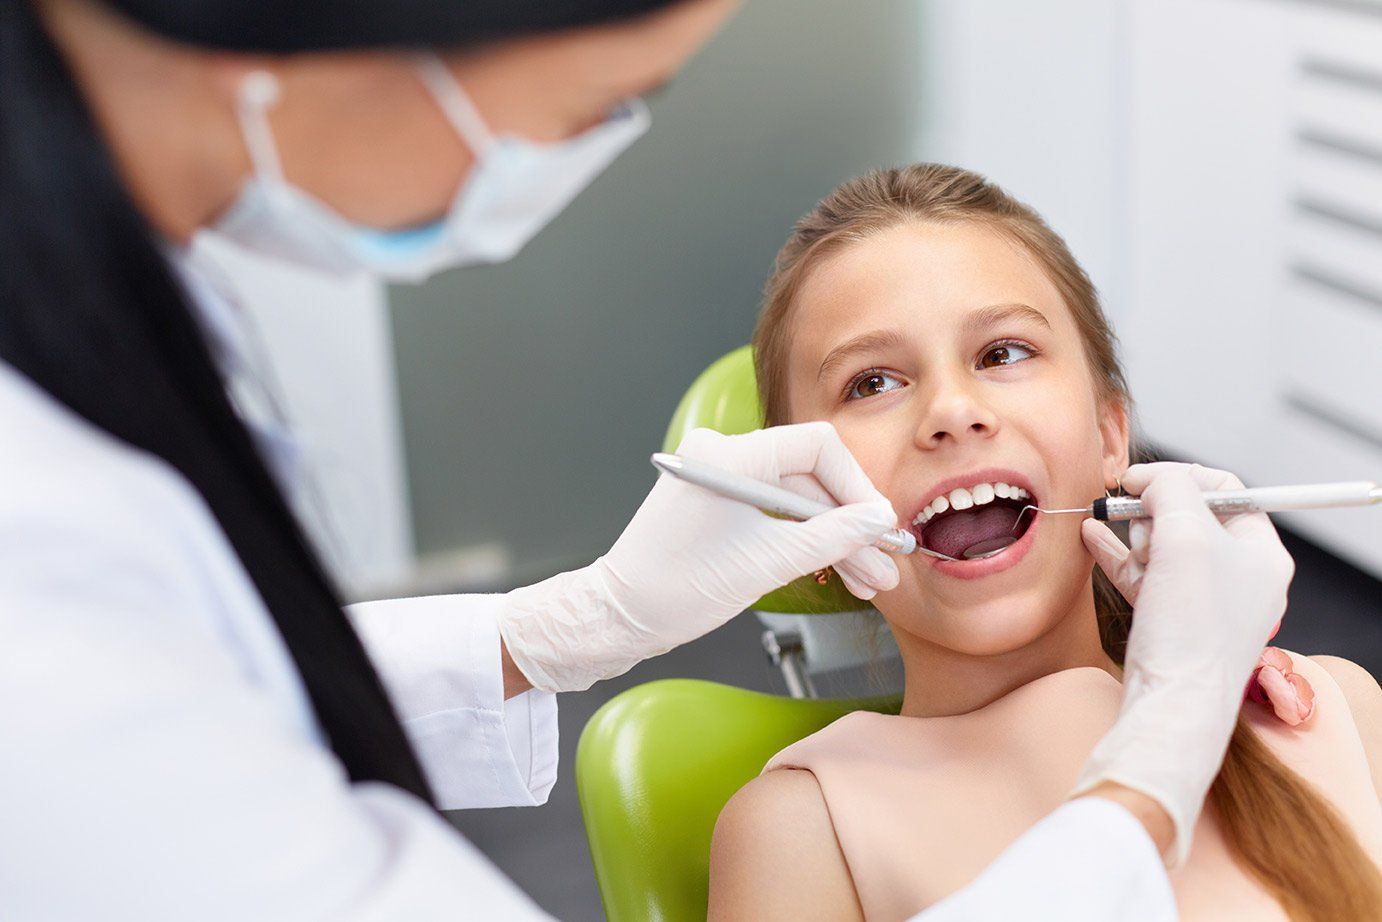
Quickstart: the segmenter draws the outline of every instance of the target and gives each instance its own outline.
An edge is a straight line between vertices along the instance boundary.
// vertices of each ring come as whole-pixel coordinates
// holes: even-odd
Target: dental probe
[[[831,506],[817,502],[782,488],[676,454],[658,452],[651,456],[651,463],[661,471],[724,496],[791,519],[802,521],[831,510]],[[874,546],[889,553],[906,555],[915,551],[949,560],[956,559],[918,546],[915,536],[907,530],[894,528],[875,541]]]
[[[1250,488],[1237,490],[1207,491],[1202,493],[1206,506],[1217,515],[1338,507],[1359,506],[1382,503],[1382,488],[1372,481],[1359,481]],[[1103,521],[1121,521],[1147,517],[1141,500],[1136,497],[1111,496],[1099,498],[1086,508],[1046,510],[1032,505],[1025,506],[1018,518],[1029,509],[1047,514],[1079,513]]]

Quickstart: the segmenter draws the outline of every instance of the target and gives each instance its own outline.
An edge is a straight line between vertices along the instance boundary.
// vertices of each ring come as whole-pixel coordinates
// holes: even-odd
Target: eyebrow
[[[903,343],[905,338],[902,333],[894,329],[869,331],[852,338],[829,352],[819,367],[817,379],[818,383],[845,360],[854,354],[899,346]],[[1050,330],[1050,323],[1040,311],[1023,304],[998,304],[980,308],[967,315],[961,326],[961,332],[971,333],[985,329],[1006,321],[1023,320],[1041,325]]]
[[[1050,330],[1051,325],[1043,313],[1027,305],[1018,303],[993,305],[978,309],[969,314],[962,325],[962,331],[969,333],[980,331],[1003,322],[1023,320],[1038,324]]]
[[[884,349],[901,345],[904,338],[898,330],[876,330],[864,333],[849,340],[832,350],[827,355],[819,367],[817,379],[818,383],[846,359],[857,353]]]

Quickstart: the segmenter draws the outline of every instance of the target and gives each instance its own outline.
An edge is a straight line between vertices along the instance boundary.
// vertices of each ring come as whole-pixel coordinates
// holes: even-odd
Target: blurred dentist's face
[[[425,224],[444,213],[474,161],[474,155],[458,137],[420,81],[411,56],[395,52],[294,55],[271,63],[281,87],[280,100],[269,117],[287,178],[353,222],[383,230]],[[571,137],[602,121],[618,102],[648,93],[666,83],[730,16],[739,0],[687,0],[632,20],[504,41],[443,57],[493,133],[547,143]],[[222,80],[229,105],[243,73],[230,72]],[[244,69],[262,68],[264,62],[250,61]]]
[[[1054,508],[1086,505],[1103,490],[1105,440],[1091,376],[1070,311],[1037,263],[1016,242],[981,224],[910,224],[892,227],[827,257],[810,271],[795,301],[788,372],[791,421],[829,419],[877,487],[892,500],[902,526],[912,526],[927,546],[952,545],[969,534],[1006,528],[1023,502]],[[940,646],[978,656],[1019,649],[1047,632],[1074,608],[1088,585],[1092,563],[1079,537],[1079,517],[1043,517],[1026,514],[1018,523],[1019,542],[992,559],[950,564],[917,553],[899,560],[901,584],[873,600],[896,630]],[[949,509],[923,527],[911,525],[943,487],[952,498],[951,486],[962,487],[980,502],[962,514]],[[1031,499],[1005,500],[991,495],[982,483],[1024,487]],[[860,348],[836,351],[863,336]]]

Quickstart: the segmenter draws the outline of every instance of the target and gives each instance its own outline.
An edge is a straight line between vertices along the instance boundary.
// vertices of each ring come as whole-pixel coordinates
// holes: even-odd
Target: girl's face
[[[906,224],[892,227],[830,255],[810,269],[795,299],[788,363],[789,420],[830,420],[876,486],[892,500],[901,526],[912,528],[930,547],[947,537],[942,515],[924,528],[913,521],[939,495],[987,482],[1023,487],[1030,495],[1004,514],[997,498],[984,515],[1001,521],[1024,502],[1055,509],[1087,506],[1127,465],[1128,421],[1121,405],[1099,406],[1082,344],[1069,309],[1036,261],[1017,243],[983,224]],[[919,554],[896,558],[902,576],[898,587],[873,599],[896,632],[971,655],[993,655],[1019,649],[1040,638],[1073,612],[1087,613],[1092,560],[1080,541],[1080,516],[1039,516],[1028,512],[1018,525],[1019,541],[992,559],[951,563]],[[948,529],[953,543],[958,516]]]

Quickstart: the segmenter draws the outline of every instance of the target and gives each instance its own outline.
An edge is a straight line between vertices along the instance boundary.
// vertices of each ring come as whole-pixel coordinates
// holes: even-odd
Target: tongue
[[[965,550],[974,545],[1011,535],[1020,510],[1008,505],[995,502],[939,517],[923,531],[924,547],[963,560]]]

